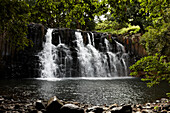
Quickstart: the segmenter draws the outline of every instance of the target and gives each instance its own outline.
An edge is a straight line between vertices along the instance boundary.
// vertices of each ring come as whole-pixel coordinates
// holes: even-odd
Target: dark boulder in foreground
[[[60,113],[84,113],[84,110],[81,108],[73,104],[66,104],[62,106],[60,110]]]
[[[56,96],[53,97],[47,101],[48,100],[28,100],[27,98],[17,99],[7,98],[4,96],[0,96],[0,113],[170,113],[170,100],[165,98],[158,100],[157,99],[155,103],[151,103],[132,105],[122,105],[120,106],[116,104],[108,105],[102,104],[104,105],[98,106],[89,105],[85,104],[82,104],[78,102],[71,102],[63,101],[59,100]]]
[[[60,109],[63,105],[63,103],[55,96],[48,101],[46,109],[48,113],[57,113],[61,110]]]

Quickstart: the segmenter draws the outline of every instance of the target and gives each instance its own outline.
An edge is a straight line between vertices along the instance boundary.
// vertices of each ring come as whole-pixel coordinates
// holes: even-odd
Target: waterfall
[[[128,59],[128,55],[125,51],[124,46],[117,42],[116,43],[117,48],[118,52],[113,54],[112,49],[112,44],[105,37],[104,39],[104,43],[101,42],[100,41],[98,45],[102,47],[100,48],[106,48],[101,51],[100,51],[94,46],[98,46],[96,45],[94,40],[95,38],[93,32],[87,33],[87,36],[85,40],[84,38],[80,31],[76,31],[75,34],[75,39],[71,41],[77,46],[67,46],[67,44],[61,42],[61,39],[59,34],[58,37],[58,44],[54,45],[52,43],[52,35],[53,29],[48,29],[45,38],[46,36],[46,43],[45,41],[43,45],[43,49],[38,55],[40,60],[41,68],[40,70],[42,79],[43,78],[51,78],[55,77],[59,78],[66,77],[110,77],[127,76],[128,67],[127,65]],[[88,39],[88,44],[84,44],[86,43],[83,41],[87,41]]]
[[[128,63],[127,65],[128,55],[125,51],[125,49],[123,45],[116,41],[115,41],[117,45],[118,53],[116,54],[121,54],[120,57],[121,55],[120,60],[122,61],[124,68],[121,68],[125,70],[124,71],[125,76],[128,76],[128,66],[127,68]]]
[[[56,47],[52,44],[51,39],[52,41],[52,33],[53,29],[48,29],[46,36],[45,34],[46,39],[46,43],[45,41],[43,45],[43,49],[38,55],[40,60],[41,66],[41,77],[45,78],[49,77],[47,78],[53,78],[55,77],[57,73],[56,72],[57,67],[58,69],[58,65],[56,63],[57,57],[58,59],[56,52]]]
[[[92,37],[92,45],[95,46],[94,37],[94,35],[91,31]]]

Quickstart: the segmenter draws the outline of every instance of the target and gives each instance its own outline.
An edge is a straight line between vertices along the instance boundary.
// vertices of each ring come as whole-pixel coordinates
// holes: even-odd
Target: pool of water
[[[170,92],[170,88],[168,84],[169,83],[162,83],[158,86],[150,88],[147,87],[145,82],[143,82],[138,78],[133,78],[127,77],[125,78],[77,78],[55,79],[9,79],[11,80],[6,79],[0,80],[0,95],[9,95],[22,99],[22,98],[35,99],[48,99],[52,97],[53,96],[57,96],[59,99],[67,101],[77,101],[83,103],[97,105],[101,105],[105,104],[109,105],[114,103],[121,104],[135,103],[134,104],[140,103],[151,102],[162,97],[166,97],[166,92]]]

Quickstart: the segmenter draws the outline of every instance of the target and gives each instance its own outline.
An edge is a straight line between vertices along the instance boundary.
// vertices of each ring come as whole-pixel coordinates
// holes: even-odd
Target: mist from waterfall
[[[110,42],[105,38],[104,39],[104,45],[100,44],[98,45],[106,46],[103,48],[106,48],[105,52],[102,52],[95,48],[94,34],[92,32],[88,33],[87,34],[87,38],[88,42],[86,45],[84,42],[82,33],[78,31],[75,32],[75,39],[74,41],[76,44],[75,50],[77,51],[76,64],[75,62],[75,58],[73,58],[72,54],[72,50],[66,44],[62,43],[61,37],[59,35],[58,37],[58,41],[59,41],[58,45],[53,45],[52,42],[52,35],[53,29],[48,29],[46,35],[46,40],[43,45],[43,50],[38,54],[40,62],[40,67],[41,67],[40,71],[42,79],[43,78],[54,78],[75,77],[112,77],[127,76],[128,74],[128,55],[125,51],[124,46],[119,43],[116,40],[117,51],[119,52],[113,53],[111,50],[112,47]]]

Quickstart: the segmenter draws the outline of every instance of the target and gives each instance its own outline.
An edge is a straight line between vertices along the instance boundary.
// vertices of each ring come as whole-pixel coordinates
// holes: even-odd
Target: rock
[[[163,110],[166,109],[164,110],[170,111],[170,104],[164,104],[163,106]]]
[[[122,107],[114,107],[111,111],[111,113],[132,113],[132,109],[131,105],[125,105]]]
[[[162,110],[161,113],[167,113],[167,110]]]
[[[48,113],[57,113],[61,110],[60,109],[63,105],[63,103],[55,96],[48,101],[46,109]]]
[[[89,108],[86,110],[86,112],[90,112],[93,111],[96,107],[100,107],[98,106],[94,106]]]
[[[122,108],[122,107],[115,107],[109,112],[114,113],[123,113],[121,112]]]
[[[2,101],[6,100],[2,97],[0,97],[0,104],[4,102]]]
[[[142,105],[138,104],[140,105],[136,105],[137,108],[141,110],[142,109]]]
[[[62,106],[60,110],[60,113],[86,113],[83,111],[85,110],[73,104],[66,104]]]
[[[92,112],[97,113],[102,113],[104,111],[103,108],[99,107],[96,107],[96,108],[92,110]]]
[[[153,111],[151,110],[144,109],[143,108],[142,113],[153,113]]]
[[[30,113],[38,113],[37,110],[31,110]]]
[[[41,100],[37,100],[35,104],[35,108],[40,111],[40,110],[45,109],[45,107]]]
[[[15,109],[19,109],[20,107],[20,105],[16,104],[14,108]]]
[[[92,112],[97,113],[101,113],[105,110],[108,110],[108,108],[107,108],[103,106],[103,107],[98,106],[94,106],[92,107],[87,109],[86,112]]]
[[[132,113],[132,109],[131,105],[126,105],[124,106],[123,106],[121,111],[124,113]]]
[[[109,106],[109,109],[111,109],[115,107],[119,107],[118,106],[117,104],[113,104]]]
[[[164,103],[168,102],[168,99],[164,98],[161,98],[161,102]]]
[[[156,103],[160,103],[160,100],[156,100]]]

